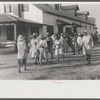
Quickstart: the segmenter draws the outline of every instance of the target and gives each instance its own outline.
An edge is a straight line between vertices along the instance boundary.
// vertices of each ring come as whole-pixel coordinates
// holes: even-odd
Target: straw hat
[[[63,36],[64,37],[66,37],[65,33]]]
[[[40,37],[42,39],[46,38],[44,37],[46,36],[42,34]]]
[[[37,34],[38,33],[33,33],[31,37],[35,37]]]
[[[81,34],[78,34],[78,36],[81,36]]]
[[[61,36],[65,35],[63,34],[65,33],[61,33]]]
[[[47,31],[46,35],[50,35],[49,31],[48,33]]]
[[[87,33],[87,30],[84,30],[84,33]]]
[[[25,40],[25,36],[21,35],[19,35],[18,38],[18,42]]]

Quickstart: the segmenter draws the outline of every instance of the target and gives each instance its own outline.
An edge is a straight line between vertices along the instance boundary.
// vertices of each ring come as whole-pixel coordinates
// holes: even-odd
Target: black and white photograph
[[[99,80],[100,78],[100,3],[77,2],[67,3],[69,2],[61,3],[12,3],[6,2],[4,3],[0,3],[0,80]]]

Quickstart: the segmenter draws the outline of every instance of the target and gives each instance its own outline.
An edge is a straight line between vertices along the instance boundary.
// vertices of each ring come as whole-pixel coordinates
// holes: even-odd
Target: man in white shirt
[[[93,40],[91,35],[87,33],[87,30],[85,30],[84,33],[84,35],[82,39],[83,43],[83,55],[86,55],[86,59],[88,63],[89,64],[90,64],[90,60],[92,53],[92,49],[94,46]]]

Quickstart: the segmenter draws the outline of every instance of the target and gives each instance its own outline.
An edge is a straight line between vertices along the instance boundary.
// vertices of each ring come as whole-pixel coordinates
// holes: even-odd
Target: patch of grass
[[[85,79],[84,76],[78,76],[77,75],[76,80],[84,80]]]
[[[93,72],[88,75],[88,79],[93,80],[99,80],[100,78],[100,71],[95,71]]]
[[[47,79],[47,76],[42,76],[38,77],[35,77],[34,80],[42,80]]]

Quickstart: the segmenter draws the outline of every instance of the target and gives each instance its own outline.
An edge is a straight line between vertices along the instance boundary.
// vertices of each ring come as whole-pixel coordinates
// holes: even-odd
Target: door
[[[39,27],[33,26],[31,28],[31,36],[33,33],[37,33],[39,36]]]
[[[52,35],[53,35],[53,26],[47,26],[47,32],[51,33],[49,34]]]
[[[66,27],[66,33],[71,34],[72,32],[72,28],[70,27]]]
[[[60,25],[58,27],[58,32],[59,34],[63,33],[63,27],[64,26]]]
[[[10,41],[14,40],[14,27],[12,26],[7,26],[6,29],[7,36],[7,40],[12,40]]]

